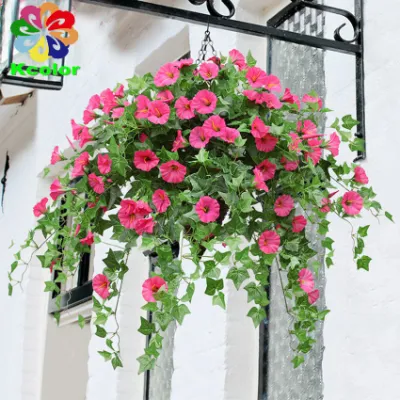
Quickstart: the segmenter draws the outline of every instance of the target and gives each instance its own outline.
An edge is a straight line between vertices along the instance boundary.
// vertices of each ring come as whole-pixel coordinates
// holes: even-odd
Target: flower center
[[[220,127],[218,127],[213,121],[212,123],[212,127],[215,132],[219,132],[220,131]]]
[[[172,167],[171,165],[171,170],[176,171],[178,170],[178,166],[174,165]]]
[[[107,287],[107,283],[105,282],[101,284],[100,287],[102,289],[108,288]]]
[[[211,105],[211,101],[207,98],[203,98],[203,101],[206,106],[210,106]]]
[[[203,212],[208,213],[209,211],[209,207],[208,206],[204,206],[202,209]]]
[[[166,74],[169,78],[173,78],[174,76],[175,75],[171,72],[167,72]]]
[[[160,288],[156,285],[153,285],[151,288],[151,289],[153,293],[157,293],[159,289]]]
[[[157,116],[157,117],[161,117],[162,115],[162,114],[158,108],[155,108],[155,112]]]

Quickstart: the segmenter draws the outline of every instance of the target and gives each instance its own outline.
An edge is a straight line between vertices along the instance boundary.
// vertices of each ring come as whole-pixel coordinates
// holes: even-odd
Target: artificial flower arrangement
[[[57,272],[57,279],[46,281],[45,291],[56,292],[58,302],[61,298],[60,284],[76,273],[82,253],[89,252],[92,244],[101,242],[104,231],[111,231],[111,238],[119,242],[119,247],[109,249],[103,273],[93,277],[93,305],[96,334],[105,339],[106,350],[98,352],[115,367],[122,366],[118,331],[106,331],[108,319],[117,317],[118,301],[110,301],[120,296],[130,250],[138,245],[157,254],[155,272],[143,284],[144,309],[152,313],[151,322],[142,317],[139,332],[151,336],[144,355],[138,358],[140,373],[153,368],[162,348],[162,332],[173,322],[183,323],[199,279],[207,280],[205,293],[213,304],[225,308],[224,288],[228,279],[239,289],[244,286],[250,304],[248,315],[257,327],[266,317],[267,290],[270,269],[274,266],[287,275],[287,284],[282,287],[293,322],[291,333],[298,339],[292,364],[297,368],[314,344],[313,331],[318,321],[324,319],[329,310],[318,308],[319,290],[315,287],[314,277],[322,266],[315,261],[316,251],[310,247],[305,228],[307,224],[316,224],[326,252],[325,260],[328,267],[332,265],[334,252],[327,216],[332,213],[349,222],[358,217],[363,209],[378,215],[383,213],[362,166],[336,162],[341,141],[347,142],[353,152],[362,149],[364,143],[350,133],[357,122],[349,116],[334,122],[331,134],[320,133],[317,126],[322,114],[329,112],[315,93],[305,94],[301,99],[286,88],[283,92],[279,79],[257,67],[250,52],[246,59],[238,50],[232,50],[227,57],[213,58],[197,66],[187,59],[163,65],[154,77],[150,74],[129,78],[127,90],[122,84],[91,97],[83,116],[83,124],[72,123],[74,156],[67,158],[55,147],[50,164],[65,163],[65,174],[54,180],[50,188],[51,205],[46,197],[34,206],[34,215],[39,219],[22,248],[45,249],[38,257],[43,267]],[[361,226],[351,237],[357,268],[368,270],[371,259],[364,252],[364,239],[369,226]],[[11,275],[19,265],[29,266],[18,251],[11,268],[9,291],[21,281]],[[187,273],[182,266],[182,259],[191,261],[196,267],[194,272]],[[59,225],[60,217],[73,217],[73,226]],[[179,243],[179,255],[173,253],[173,245]],[[42,244],[37,243],[37,233],[42,235]],[[186,294],[178,297],[178,288]]]

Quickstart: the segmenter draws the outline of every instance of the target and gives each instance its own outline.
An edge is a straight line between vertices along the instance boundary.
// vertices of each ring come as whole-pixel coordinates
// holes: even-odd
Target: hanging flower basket
[[[350,133],[357,122],[349,116],[334,122],[330,133],[319,133],[318,125],[321,115],[329,111],[315,93],[306,94],[301,99],[282,87],[278,78],[259,69],[250,53],[246,58],[235,49],[227,57],[215,58],[198,66],[189,59],[163,65],[156,75],[135,76],[128,80],[128,89],[119,83],[114,91],[107,89],[91,98],[83,116],[83,125],[72,122],[72,138],[77,142],[74,155],[68,159],[55,148],[50,163],[65,162],[65,173],[53,182],[50,188],[51,205],[47,197],[34,206],[37,223],[22,248],[46,249],[39,257],[43,267],[58,271],[58,282],[75,274],[82,253],[89,251],[92,244],[101,242],[104,232],[110,232],[118,247],[110,246],[103,273],[93,277],[95,323],[98,335],[105,338],[105,349],[99,353],[115,367],[122,366],[118,331],[107,331],[107,320],[116,317],[118,302],[124,277],[129,271],[127,262],[131,249],[137,246],[157,253],[157,272],[143,283],[144,310],[152,311],[152,322],[141,317],[139,332],[152,336],[144,355],[139,358],[140,372],[153,368],[162,348],[162,333],[174,320],[181,324],[189,310],[198,279],[206,280],[206,294],[214,305],[225,308],[224,290],[227,280],[246,291],[250,305],[248,315],[257,327],[266,316],[265,308],[269,301],[265,289],[273,262],[287,274],[288,282],[282,289],[287,299],[288,311],[295,320],[292,331],[298,340],[293,362],[295,367],[301,364],[312,346],[314,325],[329,312],[318,307],[319,292],[314,283],[314,274],[323,266],[308,262],[316,255],[305,233],[306,224],[317,224],[326,252],[326,265],[332,266],[334,251],[327,218],[331,212],[350,223],[364,210],[377,216],[383,213],[362,167],[337,161],[340,142],[346,142],[352,151],[362,149],[363,143]],[[371,259],[364,254],[364,239],[369,226],[360,226],[351,236],[357,268],[368,270]],[[26,265],[18,251],[10,276],[10,293],[19,280],[11,275],[19,265]],[[73,226],[59,226],[60,216],[73,217]],[[188,260],[196,266],[195,272],[186,273],[182,260]],[[51,279],[46,284],[46,291],[61,291]],[[36,233],[44,235],[43,244],[37,242]],[[171,247],[175,242],[179,242],[179,253]]]

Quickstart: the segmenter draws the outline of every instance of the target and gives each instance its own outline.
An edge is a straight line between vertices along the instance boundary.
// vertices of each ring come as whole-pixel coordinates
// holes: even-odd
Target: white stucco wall
[[[129,77],[135,72],[155,71],[158,66],[191,50],[195,59],[204,31],[203,27],[105,8],[74,3],[80,39],[68,58],[68,64],[81,66],[80,75],[66,79],[62,92],[36,92],[23,107],[0,113],[0,166],[4,165],[5,152],[9,150],[11,161],[6,190],[4,215],[0,211],[0,251],[2,262],[0,301],[2,357],[0,368],[1,399],[10,400],[46,400],[41,396],[44,358],[48,336],[47,295],[42,292],[44,273],[35,263],[26,275],[23,292],[17,289],[11,299],[6,296],[7,270],[12,260],[11,239],[20,244],[34,220],[30,207],[47,191],[47,186],[36,177],[48,162],[53,145],[68,146],[65,135],[70,135],[69,120],[75,118],[79,120],[90,96]],[[324,384],[326,400],[398,400],[400,365],[398,360],[400,325],[397,316],[400,303],[397,286],[400,275],[398,268],[400,257],[395,249],[400,239],[398,226],[382,220],[380,226],[371,217],[371,234],[366,243],[373,261],[370,272],[357,271],[352,263],[348,226],[332,219],[332,236],[337,245],[336,264],[327,274],[327,304],[332,309],[325,326]],[[200,285],[192,307],[193,312],[176,334],[174,361],[175,369],[172,385],[172,400],[196,399],[221,400],[256,400],[258,365],[258,336],[246,314],[246,296],[231,287],[227,288],[228,314],[210,306],[210,299],[202,297]],[[398,102],[397,91],[399,87],[396,47],[400,29],[396,19],[400,12],[398,0],[386,0],[383,8],[381,2],[368,0],[366,4],[366,94],[368,160],[364,164],[382,203],[400,220],[396,207],[399,190],[396,185],[397,165],[396,107]],[[144,339],[137,331],[141,304],[140,287],[148,272],[147,260],[138,252],[133,254],[129,262],[133,272],[127,275],[119,310],[124,368],[115,373],[96,353],[103,348],[103,340],[91,334],[88,351],[86,400],[142,400],[143,377],[138,375],[136,358],[142,353]],[[333,53],[326,54],[327,103],[339,116],[354,112],[354,72],[351,58]],[[249,48],[264,67],[266,56],[265,40],[215,29],[212,34],[217,49],[225,53],[234,46],[246,53]],[[265,24],[266,12],[262,6],[276,5],[280,2],[241,0],[237,18]],[[95,274],[103,269],[101,259],[107,249],[98,245],[95,254]],[[60,375],[60,382],[69,385],[73,375]],[[348,6],[351,0],[335,0],[335,6]],[[166,2],[188,8],[187,0]],[[328,20],[328,27],[337,28],[336,20]],[[54,381],[54,391],[63,389]]]

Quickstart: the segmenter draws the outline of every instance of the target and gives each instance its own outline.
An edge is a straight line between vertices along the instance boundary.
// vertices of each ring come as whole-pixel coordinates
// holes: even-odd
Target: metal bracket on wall
[[[86,3],[132,11],[165,18],[228,30],[253,36],[275,39],[321,49],[354,55],[356,60],[357,116],[359,123],[357,137],[365,140],[365,108],[363,30],[363,0],[355,0],[355,14],[345,10],[338,8],[316,3],[312,0],[292,0],[290,4],[269,20],[266,26],[231,19],[235,13],[235,7],[231,0],[221,0],[228,13],[224,15],[218,12],[214,6],[215,0],[188,0],[192,5],[199,6],[206,3],[209,15],[197,12],[147,2],[139,0],[80,0]],[[310,8],[333,14],[340,15],[349,21],[354,30],[354,37],[348,41],[341,36],[341,31],[345,24],[338,27],[335,31],[332,39],[323,38],[289,31],[277,28],[279,25],[304,8]],[[367,158],[365,149],[358,154],[357,161]]]

